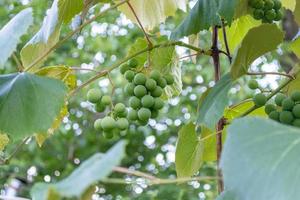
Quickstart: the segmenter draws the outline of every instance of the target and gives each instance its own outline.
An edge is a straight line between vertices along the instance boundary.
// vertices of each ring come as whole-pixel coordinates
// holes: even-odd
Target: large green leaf
[[[198,111],[197,124],[207,126],[210,130],[214,130],[215,126],[222,116],[225,108],[228,104],[229,99],[228,97],[228,93],[233,83],[230,74],[225,74],[227,75],[223,76],[221,80],[217,82],[215,86],[210,90],[208,94],[202,102],[201,101],[199,107]]]
[[[30,8],[26,8],[28,9],[25,9],[19,13],[6,24],[0,31],[0,50],[1,48],[0,55],[0,67],[3,66],[3,65],[13,52],[16,48],[20,38],[23,35],[27,32],[27,30],[32,23],[33,20],[32,15],[32,9]]]
[[[126,141],[120,141],[115,145],[105,154],[96,153],[88,159],[86,160],[66,178],[56,183],[51,184],[41,183],[36,183],[33,187],[31,191],[32,200],[53,200],[49,198],[51,190],[59,196],[62,197],[79,197],[91,186],[107,177],[112,171],[114,167],[120,163],[125,154]]]
[[[233,60],[231,71],[231,74],[234,80],[246,74],[250,65],[254,60],[268,52],[276,49],[279,44],[283,41],[283,32],[274,24],[263,24],[253,28],[249,30],[249,31],[244,38],[234,55]]]
[[[216,200],[238,200],[234,197],[236,196],[230,191],[225,191],[223,192],[218,196]]]
[[[186,8],[187,0],[165,0],[161,1],[153,0],[131,0],[130,2],[135,12],[141,23],[145,29],[150,30],[161,23],[164,22],[167,17],[175,15],[176,10],[179,9],[186,11]],[[127,4],[122,5],[118,8],[132,21],[136,23],[137,23],[136,19],[133,13]]]
[[[69,23],[75,15],[79,13],[83,9],[84,3],[83,5],[84,0],[59,0],[58,3],[59,17],[59,21],[63,21],[65,23]]]
[[[218,15],[218,1],[214,0],[199,0],[196,4],[192,9],[189,14],[177,28],[172,32],[171,37],[173,39],[178,39],[192,34],[196,34],[200,31],[203,30],[208,29],[213,25],[221,24],[220,23],[220,19]]]
[[[292,43],[291,41],[290,48],[298,57],[299,59],[300,57],[300,37],[296,38]]]
[[[195,126],[192,122],[188,124],[184,125],[180,130],[178,134],[178,138],[175,157],[175,161],[177,176],[180,177],[189,177],[193,175],[198,171],[201,166],[202,162],[203,144],[200,140],[195,130]]]
[[[226,27],[226,31],[228,43],[229,48],[231,52],[235,52],[234,51],[236,48],[241,42],[247,33],[250,29],[261,24],[261,22],[254,19],[253,17],[249,15],[246,15],[239,18],[232,23],[230,27]],[[221,28],[219,31],[220,39],[221,42],[223,47],[225,47],[223,36]]]
[[[46,132],[51,127],[54,120],[59,113],[64,104],[64,99],[67,91],[65,85],[61,81],[49,78],[37,76],[29,73],[14,73],[16,74],[0,75],[0,132],[8,134],[14,139],[18,139],[41,132]]]
[[[300,1],[298,0],[296,3],[296,5],[294,13],[294,18],[298,25],[300,26]]]
[[[220,0],[219,3],[219,8],[218,13],[219,11],[220,16],[226,20],[228,24],[231,24],[232,21],[235,13],[236,8],[237,4],[238,6],[239,0]]]
[[[282,3],[283,7],[284,7],[291,10],[292,11],[294,11],[296,6],[296,0],[282,0]]]
[[[300,89],[300,65],[298,65],[294,67],[293,70],[292,70],[295,77],[295,79],[293,80],[286,86],[285,91],[286,93],[291,94],[292,92],[297,90],[298,92]]]
[[[221,166],[224,178],[225,188],[231,191],[236,195],[236,199],[251,200],[264,200],[268,199],[277,200],[291,200],[300,199],[300,191],[296,186],[300,184],[299,173],[299,169],[300,161],[299,157],[300,145],[300,129],[284,125],[268,119],[246,117],[234,121],[228,129],[228,136],[224,146],[221,162]]]

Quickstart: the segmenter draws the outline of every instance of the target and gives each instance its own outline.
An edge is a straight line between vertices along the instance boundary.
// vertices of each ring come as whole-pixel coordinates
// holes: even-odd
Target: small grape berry
[[[264,106],[265,105],[267,101],[267,97],[264,95],[260,93],[260,94],[255,95],[253,99],[253,100],[255,104],[255,105],[261,107],[259,106]]]
[[[102,93],[100,89],[97,89],[93,88],[95,89],[90,89],[87,94],[87,100],[92,103],[98,103],[96,102],[100,101],[101,97],[102,97]]]

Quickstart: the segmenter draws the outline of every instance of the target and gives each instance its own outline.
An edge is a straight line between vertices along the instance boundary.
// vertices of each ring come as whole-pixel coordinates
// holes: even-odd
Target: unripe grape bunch
[[[164,106],[164,102],[161,98],[163,93],[163,89],[168,85],[172,85],[174,83],[174,79],[171,75],[167,75],[163,76],[158,70],[154,70],[147,74],[137,70],[138,62],[136,59],[131,59],[126,63],[120,66],[120,71],[124,76],[129,83],[123,88],[125,93],[129,98],[129,106],[131,107],[128,114],[128,119],[133,122],[138,122],[139,125],[143,126],[147,124],[150,118],[155,118],[158,116],[159,112]]]
[[[101,131],[106,138],[109,139],[113,138],[114,135],[119,135],[121,131],[125,131],[129,126],[129,123],[127,119],[127,113],[128,115],[127,109],[125,105],[121,103],[117,103],[116,105],[113,105],[111,97],[107,95],[103,95],[100,89],[93,88],[88,91],[87,96],[87,100],[95,105],[95,110],[100,113],[104,112],[108,107],[112,109],[107,115],[103,118],[96,119],[94,123],[94,127],[96,131]]]
[[[249,5],[252,9],[252,13],[253,17],[257,20],[262,20],[263,23],[271,23],[274,21],[279,21],[281,20],[283,16],[282,7],[280,0],[249,0]]]

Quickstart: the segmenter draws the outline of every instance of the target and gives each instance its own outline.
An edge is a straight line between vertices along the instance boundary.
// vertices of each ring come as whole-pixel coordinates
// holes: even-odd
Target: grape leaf
[[[64,100],[67,92],[65,85],[61,81],[49,78],[37,76],[33,74],[25,73],[16,73],[14,74],[0,75],[0,132],[7,134],[14,139],[20,139],[34,134],[40,132],[46,132],[51,126],[55,118],[56,118],[64,104]]]
[[[9,143],[9,139],[7,135],[5,134],[1,134],[0,132],[0,152],[4,150],[4,149],[7,145]]]
[[[294,18],[298,25],[300,26],[300,1],[299,0],[296,2],[296,6],[294,12]]]
[[[218,15],[218,8],[219,10],[218,4],[216,0],[198,0],[196,4],[192,9],[188,15],[178,27],[173,31],[171,35],[171,39],[177,39],[194,34],[196,34],[200,31],[202,30],[209,29],[211,26],[220,24],[220,19]]]
[[[59,21],[61,21],[67,24],[68,23],[72,20],[72,18],[82,10],[84,5],[83,2],[83,0],[59,0],[58,3],[59,17]]]
[[[225,191],[227,190],[224,191],[218,196],[216,200],[237,200],[235,197],[234,193],[230,191]]]
[[[27,8],[18,13],[15,17],[10,20],[0,31],[0,50],[1,48],[0,55],[0,68],[4,64],[16,48],[21,36],[25,34],[30,25],[32,24],[33,20],[32,14],[32,10],[31,8]]]
[[[252,117],[246,117],[235,120],[228,129],[228,136],[224,146],[221,161],[221,166],[224,179],[225,187],[231,191],[236,195],[236,199],[251,200],[264,200],[268,199],[277,200],[292,200],[300,198],[300,191],[294,186],[299,184],[299,166],[300,162],[299,158],[300,144],[300,129],[278,123],[272,120]]]
[[[219,6],[218,11],[219,15],[226,20],[228,24],[231,24],[232,21],[235,13],[235,10],[239,2],[239,0],[220,0],[219,2]]]
[[[249,31],[244,38],[241,43],[234,55],[231,70],[232,79],[236,79],[246,74],[250,65],[254,60],[268,52],[276,49],[279,44],[283,41],[283,32],[274,24],[263,24],[253,28],[249,30]]]
[[[126,142],[121,140],[116,144],[107,152],[104,154],[97,153],[92,156],[86,160],[66,178],[56,183],[46,184],[48,183],[36,183],[31,190],[32,200],[54,200],[49,197],[50,192],[55,193],[59,197],[65,197],[69,198],[74,197],[79,197],[91,186],[97,182],[105,178],[112,172],[113,168],[120,163],[125,154],[125,150]]]
[[[281,3],[282,1],[282,6],[286,8],[292,10],[290,11],[294,11],[296,6],[296,0],[282,0]]]
[[[292,41],[290,45],[290,49],[298,56],[299,59],[300,57],[300,37],[297,38],[293,41]]]
[[[189,177],[193,175],[198,171],[202,164],[203,143],[200,140],[195,130],[195,126],[192,122],[188,124],[184,125],[180,130],[178,134],[178,139],[176,148],[175,159],[175,163],[177,175],[179,177]]]
[[[141,22],[141,23],[146,30],[151,30],[157,25],[165,21],[165,19],[169,16],[173,16],[178,8],[186,12],[186,8],[187,0],[166,0],[162,1],[152,0],[131,0],[130,3],[134,10],[138,18]],[[135,23],[137,23],[136,19],[133,13],[130,8],[127,4],[121,5],[118,9],[126,15],[126,17]]]

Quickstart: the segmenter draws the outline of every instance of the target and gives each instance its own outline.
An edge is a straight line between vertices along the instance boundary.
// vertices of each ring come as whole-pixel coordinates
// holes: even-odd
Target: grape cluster
[[[272,23],[273,21],[277,21],[281,20],[283,16],[282,9],[282,5],[280,1],[278,0],[250,0],[249,3],[250,7],[254,8],[253,9],[253,17],[257,20],[262,20],[263,23]]]
[[[295,91],[289,96],[287,96],[281,93],[277,94],[275,98],[275,104],[267,104],[265,107],[265,112],[268,114],[269,118],[282,123],[285,124],[294,125],[292,126],[300,127],[300,91]]]
[[[174,78],[170,75],[162,76],[160,72],[156,70],[150,71],[149,77],[143,73],[136,70],[136,66],[138,66],[138,61],[135,59],[131,59],[126,63],[120,66],[120,70],[128,82],[124,89],[125,94],[130,97],[129,100],[129,106],[131,107],[128,114],[128,119],[133,122],[136,121],[142,126],[146,125],[150,118],[155,118],[158,116],[159,110],[163,108],[165,102],[160,98],[163,93],[163,89],[168,85],[172,85],[174,82]]]
[[[111,114],[104,117],[105,118],[100,118],[96,120],[95,119],[94,126],[95,130],[100,131],[102,131],[104,136],[105,137],[109,139],[113,137],[115,135],[119,135],[121,131],[125,130],[129,127],[129,123],[127,119],[127,113],[128,115],[127,109],[125,105],[121,103],[117,103],[114,107],[110,96],[106,95],[102,95],[102,93],[100,89],[92,89],[88,91],[87,96],[87,100],[92,103],[95,104],[95,110],[98,112],[103,112],[105,111],[107,107],[113,107],[113,111],[108,114]]]
[[[256,106],[260,107],[265,105],[267,101],[267,97],[262,93],[260,93],[256,94],[253,98],[253,101]],[[259,85],[257,81],[255,80],[250,80],[248,83],[248,87],[253,90],[258,89],[262,90]]]

